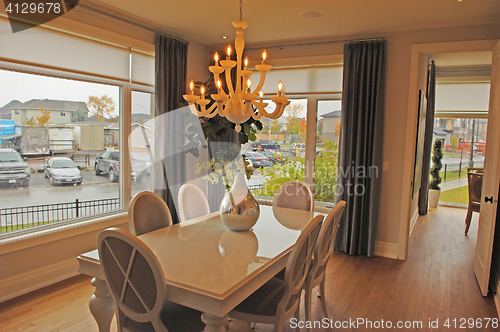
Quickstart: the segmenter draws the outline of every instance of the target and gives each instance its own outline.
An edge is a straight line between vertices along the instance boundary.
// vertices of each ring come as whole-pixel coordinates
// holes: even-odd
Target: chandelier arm
[[[212,105],[207,109],[205,107],[204,111],[200,112],[201,116],[209,117],[210,118],[214,116],[218,113],[217,112],[213,112],[216,114],[210,116],[210,115],[215,108],[217,104],[215,103]]]
[[[262,88],[262,87],[264,84],[265,80],[266,72],[260,72],[260,80],[258,85],[253,92],[254,93],[259,93],[259,92]]]
[[[231,97],[235,95],[233,88],[233,84],[231,78],[231,69],[227,68],[225,71],[226,81],[226,86],[227,84],[229,94]]]

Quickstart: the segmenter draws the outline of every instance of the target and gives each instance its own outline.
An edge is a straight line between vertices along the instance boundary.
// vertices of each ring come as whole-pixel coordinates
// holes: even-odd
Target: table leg
[[[202,321],[206,324],[204,331],[205,332],[225,332],[226,330],[226,326],[225,324],[228,320],[228,315],[226,315],[221,318],[207,313],[203,313],[201,317]]]
[[[105,281],[97,278],[93,278],[91,283],[95,288],[94,293],[89,302],[89,307],[92,314],[98,326],[99,332],[109,332],[110,330],[111,322],[115,313],[115,307],[113,299]]]

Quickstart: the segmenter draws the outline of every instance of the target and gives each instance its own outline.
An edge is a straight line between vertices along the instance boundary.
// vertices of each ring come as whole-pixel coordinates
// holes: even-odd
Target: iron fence
[[[119,209],[119,198],[84,201],[77,199],[73,202],[44,205],[17,207],[0,209],[0,234],[23,229],[44,225],[49,223],[82,217],[90,216],[114,211]]]
[[[448,180],[452,180],[463,177],[467,178],[467,167],[484,167],[484,160],[478,161],[476,160],[471,163],[468,161],[464,161],[457,163],[447,163],[443,164],[443,168],[441,169],[443,181],[444,182]]]

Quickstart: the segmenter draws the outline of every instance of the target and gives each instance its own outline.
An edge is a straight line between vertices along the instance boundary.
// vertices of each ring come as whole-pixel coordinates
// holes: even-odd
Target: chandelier
[[[285,107],[291,103],[285,95],[283,83],[279,81],[277,96],[270,97],[276,106],[274,111],[269,113],[264,109],[268,104],[262,101],[263,94],[262,87],[264,85],[266,73],[271,70],[272,66],[265,63],[267,55],[266,51],[263,52],[261,64],[255,65],[255,69],[260,73],[260,80],[258,85],[253,91],[251,90],[252,82],[251,78],[253,71],[248,69],[248,58],[242,59],[243,52],[245,45],[243,34],[243,29],[248,28],[248,22],[242,20],[242,0],[240,0],[240,20],[231,22],[236,29],[236,36],[234,45],[236,53],[237,61],[231,60],[232,49],[230,44],[227,48],[227,56],[225,60],[220,60],[217,51],[214,55],[215,65],[209,67],[210,72],[214,74],[214,79],[217,89],[217,93],[209,95],[214,102],[208,109],[207,106],[212,100],[205,98],[205,87],[201,86],[201,96],[194,95],[194,82],[191,80],[190,87],[191,93],[187,95],[183,95],[184,99],[188,102],[192,113],[200,117],[204,117],[211,118],[218,114],[220,117],[225,117],[236,125],[235,130],[240,133],[242,123],[246,122],[251,117],[259,121],[263,115],[270,119],[277,119],[282,115]],[[225,72],[226,89],[228,90],[223,89],[219,76]],[[236,66],[236,82],[232,83],[231,72]],[[256,112],[252,106],[256,107]]]

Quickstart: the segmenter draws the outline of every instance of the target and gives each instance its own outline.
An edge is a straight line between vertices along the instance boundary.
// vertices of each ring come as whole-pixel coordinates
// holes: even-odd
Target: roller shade
[[[319,67],[317,68],[283,69],[273,69],[266,74],[266,80],[262,90],[267,94],[277,92],[277,85],[280,80],[282,81],[286,88],[286,93],[298,93],[337,92],[342,90],[342,83],[343,67]],[[252,76],[253,84],[258,84],[261,75],[256,71]]]

